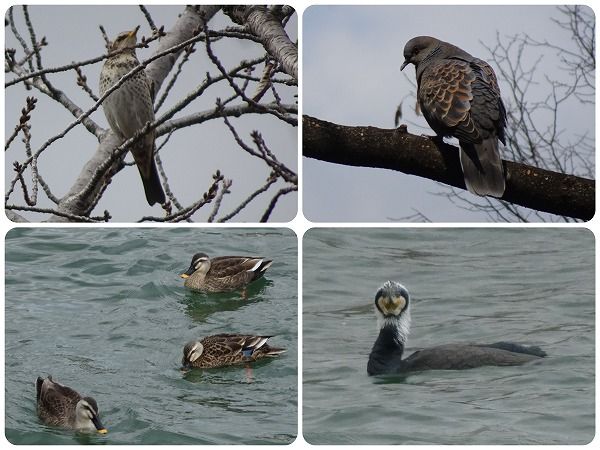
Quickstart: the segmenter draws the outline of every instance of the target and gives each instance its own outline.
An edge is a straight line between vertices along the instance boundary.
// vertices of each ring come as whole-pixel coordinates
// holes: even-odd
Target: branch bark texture
[[[459,188],[465,189],[459,158],[458,148],[448,144],[438,145],[430,138],[408,134],[406,125],[393,130],[371,127],[357,127],[343,126],[304,115],[303,120],[303,156],[329,162],[353,166],[390,169],[427,178]],[[540,211],[589,221],[595,213],[595,181],[575,176],[549,171],[527,165],[503,160],[506,179],[506,189],[502,200]]]
[[[285,73],[293,77],[298,80],[298,50],[296,45],[290,40],[281,23],[265,6],[235,6],[224,10],[235,22],[247,27],[249,31],[260,38],[265,48],[276,60],[280,62]]]

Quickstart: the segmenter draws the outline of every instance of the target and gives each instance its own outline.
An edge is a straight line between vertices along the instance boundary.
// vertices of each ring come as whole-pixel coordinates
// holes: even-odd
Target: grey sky
[[[366,125],[393,129],[395,109],[404,98],[402,123],[408,123],[410,133],[434,135],[424,119],[414,114],[414,99],[404,97],[414,90],[410,83],[415,83],[414,67],[410,66],[402,73],[399,68],[403,60],[403,47],[410,38],[420,35],[430,35],[457,45],[475,56],[489,60],[489,53],[481,42],[491,47],[496,43],[496,33],[503,37],[527,32],[535,39],[547,39],[569,48],[569,35],[550,20],[559,16],[556,6],[333,6],[310,6],[303,15],[303,113],[344,125]],[[382,221],[400,220],[419,211],[433,221],[487,221],[489,216],[482,212],[470,212],[454,205],[446,197],[435,194],[450,191],[444,185],[422,178],[388,170],[350,167],[303,158],[303,211],[308,220],[337,222],[350,221]],[[559,119],[559,126],[573,141],[582,133],[594,133],[594,105],[583,107],[576,101],[569,101]],[[539,78],[548,75],[558,80],[565,76],[558,70],[560,56],[547,52],[539,67]],[[547,95],[546,85],[542,82],[531,90],[532,101],[539,101]],[[504,101],[508,100],[508,86],[500,81]],[[535,52],[525,56],[534,60]],[[478,197],[468,194],[475,202]]]
[[[170,187],[184,207],[201,197],[211,184],[213,173],[219,168],[227,179],[234,179],[230,194],[224,198],[220,211],[222,215],[229,212],[251,193],[264,184],[270,172],[265,163],[249,155],[238,147],[222,120],[215,120],[186,128],[175,133],[161,153],[164,168],[169,178]],[[42,52],[45,67],[53,67],[105,54],[104,42],[97,27],[102,24],[111,38],[120,32],[141,24],[139,35],[150,36],[149,26],[137,6],[30,6],[29,11],[38,37],[45,36],[50,44]],[[52,144],[39,160],[40,171],[57,197],[63,196],[96,149],[98,140],[79,125],[63,138]],[[35,90],[26,92],[21,85],[6,88],[5,126],[8,135],[17,123],[27,95],[38,97],[37,107],[32,114],[32,147],[35,151],[50,137],[64,130],[75,119],[63,107]],[[150,207],[146,202],[136,167],[128,167],[116,175],[92,215],[100,215],[107,208],[115,221],[132,222],[146,215],[163,216],[161,206]],[[291,169],[297,171],[297,128],[283,124],[271,115],[248,115],[231,119],[241,138],[253,147],[249,133],[257,129],[277,158]],[[159,111],[159,115],[203,81],[207,72],[216,75],[218,71],[205,54],[204,44],[200,42],[164,106]],[[242,61],[265,55],[265,50],[258,44],[242,40],[224,39],[214,45],[214,51],[228,69]],[[85,111],[93,105],[93,101],[75,83],[75,71],[49,75],[51,81]],[[226,82],[208,90],[175,117],[213,109],[217,97],[225,99],[231,96],[233,91]],[[278,183],[235,217],[234,221],[258,221],[274,194],[284,184]],[[147,6],[156,24],[168,31],[183,10],[183,5],[168,6]],[[297,193],[281,196],[270,220],[276,222],[287,222],[295,217],[297,210]],[[24,147],[20,138],[6,152],[6,184],[13,178],[12,162],[24,159]],[[102,62],[82,68],[90,86],[97,95],[99,74]],[[214,30],[233,25],[230,19],[219,12],[208,25]],[[281,87],[282,103],[295,103],[296,87]],[[18,60],[24,55],[9,29],[6,34],[6,46],[18,49]],[[291,39],[297,40],[297,16],[285,27]],[[90,117],[101,126],[109,128],[103,113],[101,108]],[[14,14],[22,34],[26,35],[21,8],[15,7]],[[212,209],[211,204],[193,217],[197,221],[205,221]],[[149,49],[138,50],[138,57],[141,61],[152,55],[155,47],[151,44]],[[39,207],[53,207],[40,188]],[[44,220],[40,215],[20,213],[31,220]],[[18,187],[13,204],[22,196]],[[273,101],[269,92],[262,101]],[[163,90],[170,78],[172,72],[163,85]],[[125,160],[133,160],[129,154]],[[164,136],[157,140],[158,145]]]

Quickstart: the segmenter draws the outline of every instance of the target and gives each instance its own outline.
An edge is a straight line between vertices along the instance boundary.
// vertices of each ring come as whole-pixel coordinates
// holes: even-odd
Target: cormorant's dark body
[[[409,357],[402,359],[404,346],[393,339],[389,331],[382,329],[378,338],[374,345],[370,355],[367,370],[370,375],[401,373],[414,371],[435,370],[461,370],[484,366],[503,366],[520,365],[547,355],[538,347],[529,347],[507,342],[499,342],[491,344],[446,344],[428,348],[412,353]]]

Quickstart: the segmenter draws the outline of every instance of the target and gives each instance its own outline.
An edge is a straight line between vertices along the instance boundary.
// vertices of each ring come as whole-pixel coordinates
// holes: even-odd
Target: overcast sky
[[[546,39],[568,47],[570,36],[550,20],[560,16],[555,6],[311,6],[305,12],[303,18],[303,113],[340,124],[393,128],[396,108],[404,98],[402,123],[409,123],[409,133],[434,135],[422,116],[417,117],[414,112],[414,102],[404,97],[414,90],[410,83],[415,83],[415,69],[412,65],[400,73],[405,43],[414,36],[430,35],[458,46],[475,56],[489,61],[489,54],[482,42],[493,48],[498,32],[501,38],[526,33],[539,40]],[[384,169],[358,168],[328,163],[303,157],[304,188],[303,207],[305,215],[309,220],[335,222],[352,221],[379,222],[399,220],[420,212],[433,221],[488,221],[488,215],[482,212],[470,212],[455,205],[439,193],[450,191],[447,187],[431,180]],[[585,132],[594,135],[594,106],[582,107],[577,101],[568,102],[560,117],[559,127],[564,130],[563,138],[572,139]],[[539,101],[547,95],[547,86],[542,82],[545,75],[564,80],[566,76],[558,70],[559,56],[548,52],[539,65],[539,84],[531,89],[530,101]],[[508,87],[501,80],[501,89],[506,103]],[[534,61],[535,53],[525,54]],[[476,196],[466,193],[475,201]]]
[[[219,168],[226,178],[233,179],[231,194],[225,197],[220,210],[222,215],[229,212],[251,193],[263,185],[270,172],[264,162],[250,156],[238,147],[222,120],[214,120],[207,123],[186,128],[175,133],[161,153],[164,168],[169,176],[170,187],[182,204],[187,206],[201,197],[211,184],[213,174]],[[137,6],[29,6],[29,12],[38,37],[45,36],[49,44],[42,52],[45,67],[59,66],[101,55],[106,51],[98,26],[102,24],[112,39],[120,32],[142,25],[138,37],[151,35],[148,24]],[[57,197],[62,197],[71,186],[83,166],[93,155],[97,147],[97,139],[82,126],[78,126],[44,152],[39,161],[39,170]],[[38,104],[32,115],[32,147],[35,152],[48,138],[64,130],[75,119],[63,107],[37,91],[26,91],[20,84],[6,89],[5,125],[8,135],[15,128],[27,95],[38,97]],[[146,202],[141,181],[136,167],[128,167],[115,176],[93,214],[100,215],[107,208],[115,221],[132,222],[145,215],[162,216],[160,205],[150,207]],[[249,115],[231,120],[243,139],[252,146],[249,133],[258,129],[277,158],[291,169],[297,172],[297,128],[284,124],[270,115]],[[217,76],[218,70],[208,60],[203,44],[198,44],[168,100],[158,113],[165,111],[204,80],[207,72]],[[214,51],[227,68],[233,68],[241,61],[263,56],[266,51],[258,44],[244,40],[224,39],[214,45]],[[85,111],[95,103],[76,84],[74,70],[69,72],[49,75],[49,79]],[[233,92],[226,82],[206,91],[175,117],[213,109],[217,97],[227,99]],[[157,26],[164,25],[166,32],[172,27],[185,5],[147,6]],[[246,208],[234,221],[258,221],[276,191],[284,185],[278,184]],[[286,222],[294,218],[297,211],[297,193],[281,197],[270,221]],[[13,179],[12,162],[24,160],[24,147],[19,136],[6,153],[6,185]],[[102,62],[82,68],[90,86],[96,94]],[[210,23],[210,27],[217,30],[233,25],[230,19],[219,12]],[[22,49],[6,26],[6,46],[18,49],[17,60],[23,57]],[[294,104],[296,88],[280,88],[283,103]],[[14,13],[20,32],[27,37],[21,7],[14,7]],[[297,39],[297,19],[295,15],[285,29],[293,42]],[[102,127],[109,128],[101,108],[90,117]],[[155,52],[154,42],[149,49],[138,50],[138,59],[143,60]],[[38,207],[53,207],[40,188]],[[205,221],[212,208],[211,204],[194,217],[199,221]],[[42,216],[20,213],[31,220],[43,220]],[[11,203],[20,203],[20,188]],[[272,95],[266,94],[264,101],[272,101]]]

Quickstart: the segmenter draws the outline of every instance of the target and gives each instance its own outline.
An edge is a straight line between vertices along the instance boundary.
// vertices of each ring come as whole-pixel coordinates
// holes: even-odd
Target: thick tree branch
[[[290,40],[285,31],[281,22],[264,6],[256,6],[244,5],[224,8],[224,12],[230,16],[235,22],[247,27],[252,33],[260,38],[265,48],[270,54],[280,62],[284,72],[298,80],[298,50],[296,45]]]
[[[434,141],[426,137],[412,135],[408,133],[405,125],[393,130],[370,127],[348,127],[324,121],[305,115],[303,119],[303,156],[329,162],[354,166],[384,168],[427,178],[460,188],[465,189],[457,148],[448,144],[438,147]],[[540,211],[589,221],[593,217],[595,209],[595,184],[594,180],[563,174],[505,160],[506,190],[502,200]]]

